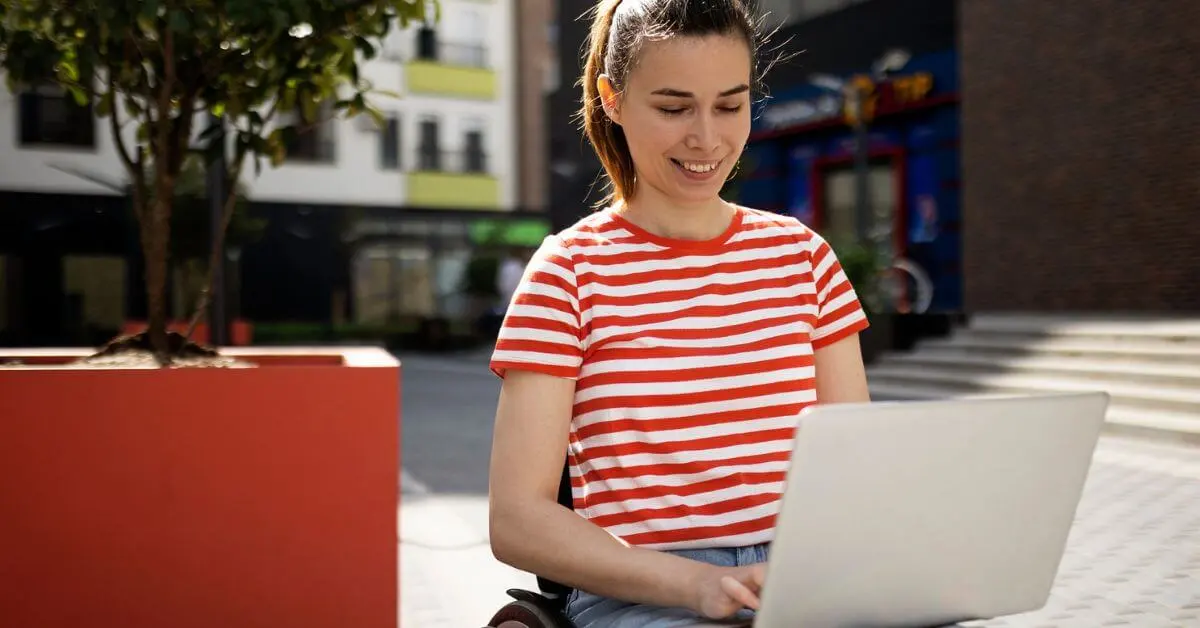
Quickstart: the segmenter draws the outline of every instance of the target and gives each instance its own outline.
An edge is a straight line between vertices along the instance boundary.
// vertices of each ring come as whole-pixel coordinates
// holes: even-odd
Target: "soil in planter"
[[[148,331],[132,335],[121,336],[112,340],[94,354],[77,360],[75,364],[108,367],[159,367],[158,363],[154,355]],[[214,349],[200,345],[187,339],[181,333],[170,331],[167,334],[168,353],[173,356],[172,367],[201,368],[243,368],[256,366],[254,364],[223,355]]]

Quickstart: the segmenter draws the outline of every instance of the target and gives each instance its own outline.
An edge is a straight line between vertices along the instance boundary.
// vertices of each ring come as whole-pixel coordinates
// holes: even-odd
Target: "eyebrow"
[[[690,98],[694,97],[694,93],[670,88],[662,88],[652,92],[653,95],[660,95],[672,97]],[[718,97],[726,97],[749,91],[749,86],[745,83],[721,92]]]

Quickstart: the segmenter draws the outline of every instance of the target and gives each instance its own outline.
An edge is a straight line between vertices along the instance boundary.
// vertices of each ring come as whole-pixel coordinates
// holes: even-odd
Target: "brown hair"
[[[599,0],[593,16],[583,76],[581,80],[583,91],[582,107],[579,113],[587,136],[608,175],[609,193],[601,204],[631,198],[635,184],[635,169],[623,129],[611,121],[604,110],[597,84],[600,75],[607,75],[617,91],[622,90],[642,43],[648,39],[659,39],[675,36],[701,36],[713,34],[729,34],[742,36],[750,48],[752,60],[756,60],[759,43],[758,33],[745,0]],[[752,86],[759,85],[758,63],[753,63]]]

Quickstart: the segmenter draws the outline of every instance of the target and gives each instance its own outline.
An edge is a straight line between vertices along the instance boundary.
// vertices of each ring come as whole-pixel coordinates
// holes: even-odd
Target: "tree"
[[[160,366],[172,363],[166,331],[166,283],[173,203],[181,170],[189,154],[201,153],[207,163],[227,163],[227,181],[238,182],[246,159],[252,160],[258,172],[264,159],[278,167],[297,136],[319,125],[324,111],[351,116],[370,114],[382,125],[382,117],[366,99],[373,87],[359,76],[359,63],[375,57],[378,43],[393,30],[419,20],[436,20],[436,4],[423,0],[0,0],[0,63],[12,91],[55,84],[67,90],[80,105],[92,105],[97,116],[106,119],[129,178],[145,267],[150,343]],[[223,222],[227,226],[237,197],[237,185],[231,185],[224,203]],[[125,124],[136,125],[135,141],[129,142],[123,132]],[[205,118],[221,121],[196,134]],[[224,249],[220,238],[211,245],[213,257]],[[197,313],[206,306],[206,297],[197,306]],[[217,161],[231,149],[228,161]]]

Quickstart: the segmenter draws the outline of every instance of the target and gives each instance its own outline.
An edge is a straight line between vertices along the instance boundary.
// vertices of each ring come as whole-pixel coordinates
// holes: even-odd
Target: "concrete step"
[[[1200,411],[1195,413],[1158,410],[1121,405],[1114,401],[1109,407],[1106,417],[1106,429],[1108,433],[1147,438],[1158,441],[1200,446]],[[872,399],[879,401],[918,400],[1010,396],[1014,392],[980,391],[966,391],[929,385],[872,378],[870,385]],[[1024,391],[1028,393],[1044,391]]]
[[[876,365],[869,370],[869,380],[883,384],[924,386],[948,391],[1014,393],[1039,392],[1069,392],[1105,390],[1112,396],[1114,403],[1144,409],[1200,414],[1200,388],[1188,388],[1114,381],[1090,380],[1067,376],[1046,377],[1017,373],[977,373],[948,366],[939,368],[913,368],[908,366]]]
[[[1146,339],[1179,343],[1200,342],[1200,317],[1174,317],[1127,315],[1049,315],[1027,314],[993,314],[973,315],[967,330],[980,334],[1002,334],[1050,337],[1059,337],[1125,339]]]
[[[1200,361],[1163,362],[1149,357],[1135,357],[1124,359],[1083,359],[1057,355],[989,356],[951,351],[934,347],[927,347],[913,353],[883,355],[872,368],[880,367],[918,369],[951,369],[979,374],[1021,374],[1042,377],[1066,377],[1106,382],[1144,383],[1167,387],[1178,387],[1200,390]]]
[[[1108,338],[1062,337],[1034,338],[1004,334],[989,335],[969,330],[962,330],[947,338],[930,339],[920,343],[914,352],[935,351],[941,354],[952,354],[996,358],[1027,356],[1049,356],[1095,360],[1176,363],[1195,365],[1200,364],[1200,343],[1184,342],[1170,342],[1152,338]]]

